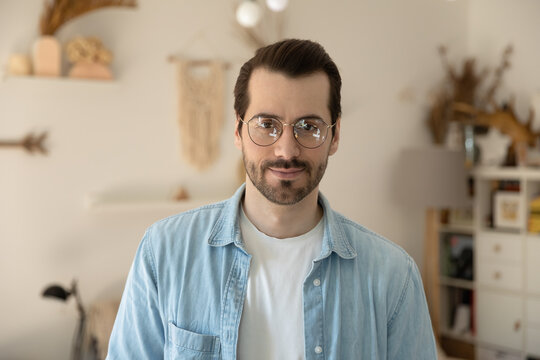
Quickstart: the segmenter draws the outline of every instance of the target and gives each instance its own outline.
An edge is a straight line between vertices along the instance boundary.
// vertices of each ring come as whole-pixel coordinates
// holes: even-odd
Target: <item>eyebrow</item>
[[[266,117],[273,118],[278,120],[283,121],[283,118],[278,115],[270,113],[261,112],[254,115],[252,118],[259,117]],[[318,115],[314,114],[308,114],[299,117],[294,120],[294,122],[296,122],[303,119],[319,119],[323,121],[324,121],[324,119]]]

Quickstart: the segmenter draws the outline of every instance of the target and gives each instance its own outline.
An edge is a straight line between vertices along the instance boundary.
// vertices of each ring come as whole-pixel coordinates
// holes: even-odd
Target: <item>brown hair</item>
[[[239,73],[234,90],[234,96],[235,98],[234,107],[236,114],[243,119],[249,104],[248,84],[252,73],[256,68],[263,67],[273,71],[281,72],[290,77],[298,77],[312,74],[321,71],[327,75],[330,83],[330,93],[328,106],[330,111],[332,124],[334,124],[341,115],[341,78],[336,65],[325,50],[320,44],[309,40],[288,39],[258,49],[253,57],[242,66]],[[239,132],[243,122],[239,122],[238,128]],[[333,134],[335,131],[335,127],[333,127]]]

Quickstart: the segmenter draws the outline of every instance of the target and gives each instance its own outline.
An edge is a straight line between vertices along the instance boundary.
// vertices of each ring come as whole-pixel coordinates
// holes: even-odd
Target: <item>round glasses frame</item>
[[[323,145],[326,140],[328,134],[328,130],[336,125],[336,123],[329,125],[321,119],[318,119],[322,125],[327,126],[320,129],[322,132],[323,128],[325,131],[323,139],[320,143],[315,146],[306,146],[300,142],[299,137],[297,130],[296,125],[302,121],[304,121],[307,119],[298,119],[295,123],[291,124],[285,123],[277,119],[272,117],[256,115],[250,119],[251,120],[246,121],[239,117],[239,120],[248,127],[248,133],[250,138],[253,143],[259,146],[263,147],[270,146],[277,142],[282,135],[284,126],[292,126],[293,128],[294,137],[298,144],[305,148],[312,149],[318,148]],[[255,120],[259,120],[263,118],[271,120],[281,124],[281,128],[279,130],[279,135],[274,137],[274,139],[271,143],[267,144],[260,144],[253,139],[251,132],[251,128],[249,123]]]

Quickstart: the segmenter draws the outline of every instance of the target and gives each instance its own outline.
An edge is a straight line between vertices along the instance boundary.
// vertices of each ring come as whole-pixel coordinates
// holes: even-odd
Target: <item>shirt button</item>
[[[321,284],[320,279],[317,278],[313,280],[313,285],[318,287]]]
[[[316,346],[314,350],[316,354],[321,354],[323,350],[321,346]]]

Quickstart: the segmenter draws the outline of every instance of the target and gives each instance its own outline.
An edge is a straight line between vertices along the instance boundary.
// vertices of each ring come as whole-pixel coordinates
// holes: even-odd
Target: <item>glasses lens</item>
[[[248,123],[248,131],[251,138],[254,143],[261,146],[267,146],[275,143],[280,136],[282,132],[282,126],[281,122],[275,119],[266,117],[259,116],[251,119]]]
[[[328,129],[327,124],[323,120],[319,119],[301,119],[294,124],[294,129],[296,137],[299,143],[303,146],[307,148],[315,148],[323,144],[325,140]]]

